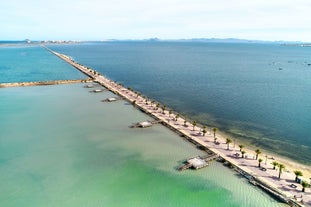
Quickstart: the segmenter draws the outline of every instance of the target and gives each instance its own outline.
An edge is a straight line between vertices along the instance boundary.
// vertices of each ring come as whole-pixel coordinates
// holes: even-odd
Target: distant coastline
[[[203,42],[210,43],[241,43],[274,44],[278,44],[288,46],[297,46],[310,47],[311,43],[309,42],[297,41],[290,41],[278,40],[274,41],[266,40],[253,40],[249,39],[229,38],[196,38],[174,39],[163,39],[155,37],[156,38],[138,39],[116,39],[94,40],[78,40],[80,41],[74,40],[28,40],[30,39],[22,40],[0,40],[0,45],[7,44],[43,44],[47,45],[52,44],[70,44],[87,43],[114,42],[198,42],[205,43]]]

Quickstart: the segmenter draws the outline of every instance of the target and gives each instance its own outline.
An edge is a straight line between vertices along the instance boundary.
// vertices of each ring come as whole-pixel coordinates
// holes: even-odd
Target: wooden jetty
[[[156,120],[152,121],[144,121],[136,123],[129,127],[132,128],[145,128],[153,126],[155,124],[163,122],[159,120]]]
[[[185,163],[179,167],[178,168],[179,171],[183,171],[183,170],[191,168],[196,169],[200,169],[205,167],[209,165],[209,161],[213,160],[219,157],[220,156],[214,153],[213,154],[209,154],[202,156],[197,156],[187,159]]]
[[[103,100],[101,101],[103,102],[114,102],[119,100],[123,100],[122,99],[121,97],[109,97],[111,98],[107,98]]]
[[[95,93],[99,93],[105,91],[104,89],[95,89],[89,92]]]

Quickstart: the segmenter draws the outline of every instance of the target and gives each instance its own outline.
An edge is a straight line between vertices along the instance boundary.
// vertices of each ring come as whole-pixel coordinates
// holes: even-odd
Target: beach
[[[232,164],[239,169],[249,174],[258,181],[266,184],[275,193],[279,195],[287,201],[296,202],[302,202],[295,199],[303,194],[303,204],[309,206],[311,205],[311,193],[308,188],[305,193],[301,193],[301,188],[299,184],[296,188],[291,187],[295,178],[294,174],[287,166],[287,171],[282,172],[281,179],[278,179],[278,171],[274,170],[271,162],[274,161],[283,162],[282,164],[295,167],[297,166],[289,160],[281,159],[278,158],[273,155],[259,155],[263,159],[267,159],[261,164],[266,168],[265,172],[258,167],[258,162],[255,158],[255,152],[251,149],[245,149],[246,153],[245,158],[241,158],[240,151],[237,147],[238,143],[235,144],[235,148],[231,147],[226,144],[226,138],[225,138],[217,134],[218,145],[213,140],[213,136],[210,132],[206,137],[202,135],[203,129],[193,125],[190,123],[184,126],[184,119],[179,117],[176,118],[177,113],[169,113],[169,111],[160,108],[156,106],[148,99],[131,91],[95,72],[91,69],[74,62],[68,56],[53,52],[58,56],[78,69],[94,78],[94,81],[99,83],[114,93],[123,97],[131,103],[133,103],[145,111],[145,113],[150,114],[160,120],[174,130],[186,136],[197,143],[210,149]],[[302,168],[307,171],[307,176],[310,172],[310,169],[306,165]]]

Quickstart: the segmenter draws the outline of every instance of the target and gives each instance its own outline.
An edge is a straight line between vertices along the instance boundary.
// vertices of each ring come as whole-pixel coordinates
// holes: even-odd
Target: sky
[[[22,40],[26,39],[37,40],[96,40],[119,39],[145,39],[149,38],[172,39],[205,38],[235,38],[255,40],[278,40],[311,42],[311,0],[306,0],[126,0],[12,0],[0,2],[0,40]]]

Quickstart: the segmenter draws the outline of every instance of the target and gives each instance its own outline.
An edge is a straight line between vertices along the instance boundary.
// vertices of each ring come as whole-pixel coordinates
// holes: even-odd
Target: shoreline
[[[43,81],[29,82],[25,82],[7,83],[0,83],[0,88],[15,87],[22,87],[37,86],[52,85],[65,84],[82,83],[92,82],[92,80],[90,79],[82,79],[80,80],[61,80]]]
[[[232,144],[227,145],[225,137],[217,132],[217,138],[219,145],[212,141],[214,138],[212,133],[206,133],[204,137],[202,133],[202,128],[193,125],[187,121],[187,126],[184,125],[184,119],[179,117],[175,111],[171,115],[168,110],[156,106],[155,103],[148,99],[108,79],[94,70],[73,61],[70,57],[53,51],[45,47],[49,51],[90,77],[103,86],[112,92],[124,98],[139,108],[139,109],[161,121],[169,128],[178,133],[184,135],[186,139],[189,139],[197,144],[205,147],[214,152],[233,165],[238,169],[251,175],[253,178],[262,183],[276,194],[277,194],[283,198],[285,202],[297,203],[299,205],[295,199],[296,197],[298,198],[301,193],[301,188],[300,184],[297,184],[297,188],[292,189],[289,185],[294,183],[295,175],[291,172],[283,171],[281,179],[278,179],[278,171],[274,170],[271,163],[274,159],[283,164],[290,166],[290,163],[297,165],[288,159],[278,158],[272,158],[273,156],[264,157],[262,153],[259,157],[265,161],[261,165],[267,169],[263,171],[258,168],[258,162],[255,158],[255,152],[249,148],[243,148],[247,151],[246,158],[242,158],[234,155],[241,151],[237,147],[233,148]],[[311,194],[309,189],[306,189],[303,198],[304,204],[311,207]],[[306,169],[310,168],[305,165]],[[227,149],[228,145],[231,149]],[[298,171],[302,169],[294,169]],[[268,163],[268,157],[270,158]],[[288,166],[285,167],[289,169]]]

